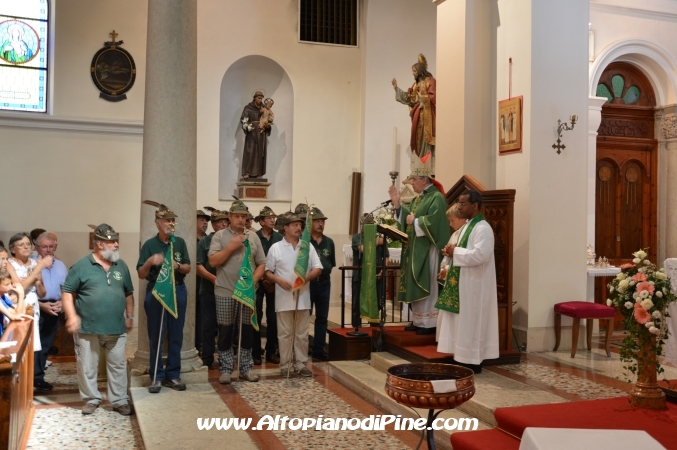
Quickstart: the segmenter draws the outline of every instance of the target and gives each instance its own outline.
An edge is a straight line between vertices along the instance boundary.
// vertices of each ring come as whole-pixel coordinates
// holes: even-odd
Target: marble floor
[[[309,378],[294,377],[289,381],[280,376],[278,366],[269,363],[253,368],[262,378],[258,383],[239,382],[228,386],[218,384],[218,369],[209,369],[209,382],[182,393],[169,392],[164,396],[144,398],[144,402],[162,398],[170,404],[175,401],[168,395],[174,395],[182,401],[195,389],[218,404],[233,417],[251,417],[254,423],[264,415],[298,417],[333,417],[362,418],[384,413],[359,395],[330,376],[327,362],[309,363],[313,376]],[[35,396],[36,412],[28,443],[30,449],[68,448],[73,449],[133,449],[178,448],[166,444],[172,438],[164,433],[162,444],[151,435],[141,434],[137,416],[123,417],[112,411],[111,405],[106,402],[91,416],[82,416],[74,362],[61,357],[46,371],[46,379],[54,385],[53,391]],[[623,380],[622,367],[616,350],[608,358],[598,343],[592,351],[580,350],[573,359],[567,351],[523,354],[520,364],[486,367],[485,372],[477,377],[478,398],[487,404],[502,395],[500,390],[522,386],[531,392],[541,392],[548,402],[606,398],[626,395],[631,386]],[[230,437],[241,443],[237,448],[292,449],[382,448],[393,449],[416,448],[420,436],[412,431],[397,431],[390,426],[384,431],[289,431],[248,430]],[[197,432],[195,421],[202,414],[198,405],[183,407],[181,423],[174,429],[181,435]],[[677,379],[677,368],[665,366],[666,379]],[[219,433],[219,439],[227,439],[228,432]],[[479,393],[481,385],[487,386],[487,392]],[[100,383],[100,388],[105,397],[105,383]]]

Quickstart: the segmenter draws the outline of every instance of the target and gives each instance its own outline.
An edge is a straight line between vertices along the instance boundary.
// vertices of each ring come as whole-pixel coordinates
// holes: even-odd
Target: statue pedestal
[[[241,179],[237,184],[238,196],[241,200],[254,199],[259,199],[263,200],[268,199],[268,188],[271,184],[264,178],[251,178],[247,179]]]

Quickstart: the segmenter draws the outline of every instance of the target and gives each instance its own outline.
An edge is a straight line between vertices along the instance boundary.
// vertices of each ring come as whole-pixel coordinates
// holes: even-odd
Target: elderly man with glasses
[[[41,272],[42,280],[45,290],[45,295],[39,298],[40,317],[39,322],[39,331],[42,350],[34,353],[34,389],[39,390],[51,390],[52,386],[44,379],[48,353],[54,341],[59,325],[59,314],[62,309],[61,288],[65,281],[68,271],[64,263],[53,256],[56,249],[56,240],[53,233],[43,232],[36,240],[36,248],[39,260],[51,256],[51,265],[44,267]]]

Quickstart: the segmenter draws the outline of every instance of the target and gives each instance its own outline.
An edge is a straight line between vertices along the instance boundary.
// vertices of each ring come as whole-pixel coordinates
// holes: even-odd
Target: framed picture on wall
[[[522,95],[505,100],[499,101],[498,106],[498,139],[499,155],[520,152],[522,148]]]

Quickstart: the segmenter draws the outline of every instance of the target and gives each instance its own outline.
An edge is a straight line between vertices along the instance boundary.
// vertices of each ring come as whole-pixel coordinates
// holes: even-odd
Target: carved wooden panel
[[[458,196],[466,189],[474,189],[481,193],[483,198],[482,213],[487,221],[493,229],[495,242],[494,253],[497,282],[497,297],[499,321],[499,340],[500,350],[512,350],[512,313],[513,235],[515,190],[488,190],[480,183],[471,176],[465,175],[446,193],[446,202],[450,205],[458,200]]]
[[[615,136],[635,138],[648,138],[653,128],[651,121],[647,120],[643,121],[635,120],[626,120],[615,118],[605,118],[602,119],[598,132],[599,135],[610,136]]]

